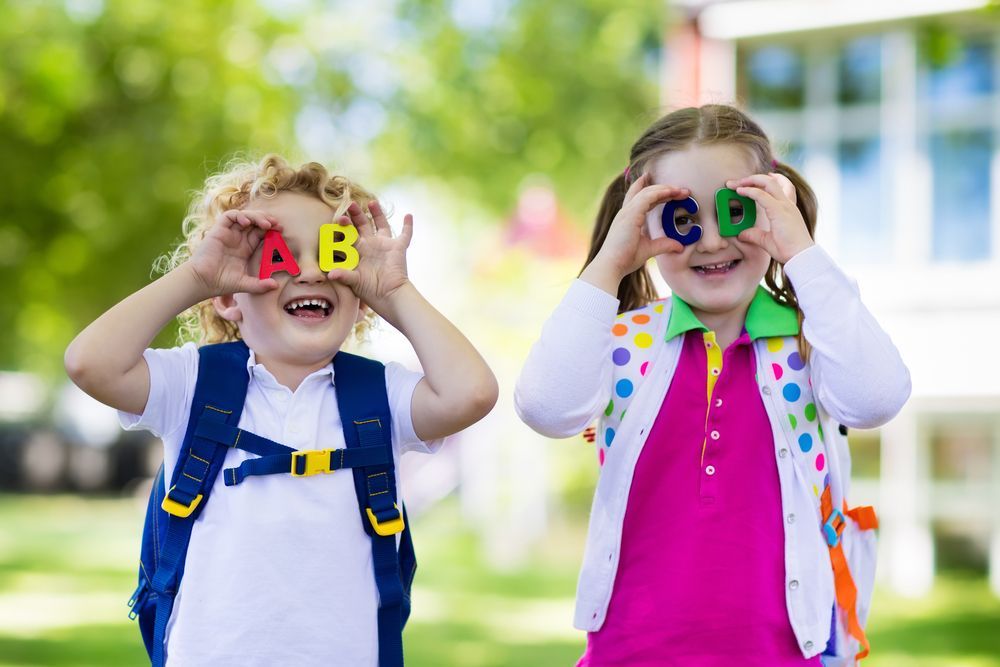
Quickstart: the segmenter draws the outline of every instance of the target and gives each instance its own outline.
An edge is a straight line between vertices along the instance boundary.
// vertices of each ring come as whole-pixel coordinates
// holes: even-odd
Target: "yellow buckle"
[[[331,453],[333,450],[328,449],[324,450],[310,450],[296,451],[292,453],[291,468],[291,476],[311,476],[320,473],[329,473],[334,471],[330,467]],[[297,462],[301,457],[305,457],[305,469],[303,473],[297,473]]]
[[[380,523],[374,514],[371,508],[366,508],[367,515],[376,533],[381,536],[389,536],[401,532],[405,527],[402,513],[400,511],[397,518],[386,522]],[[398,505],[394,504],[394,508],[398,511]]]
[[[171,487],[161,505],[162,509],[172,515],[182,518],[190,516],[200,503],[204,494],[199,494],[193,499],[189,505],[185,505],[174,500],[169,497],[169,493],[176,487]]]

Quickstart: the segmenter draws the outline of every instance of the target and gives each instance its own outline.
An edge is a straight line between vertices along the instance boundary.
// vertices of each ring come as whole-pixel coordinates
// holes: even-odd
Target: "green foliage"
[[[581,0],[573,2],[541,3],[515,0],[478,3],[441,0],[407,0],[402,3],[400,20],[404,24],[408,47],[397,58],[400,86],[389,112],[388,127],[375,146],[394,159],[385,165],[392,175],[443,179],[454,186],[458,195],[472,199],[496,215],[508,215],[527,176],[538,175],[551,182],[563,206],[577,220],[588,225],[599,198],[613,175],[624,168],[631,144],[652,118],[658,115],[656,74],[659,64],[660,34],[664,27],[664,4],[658,0]]]
[[[0,72],[0,154],[4,155],[0,208],[0,278],[6,293],[0,304],[0,367],[58,372],[62,350],[73,335],[113,303],[149,281],[151,262],[177,239],[190,194],[221,159],[237,151],[281,150],[292,145],[294,113],[300,96],[266,57],[293,29],[252,4],[230,0],[209,3],[184,0],[164,4],[153,0],[0,3],[0,46],[5,64]]]

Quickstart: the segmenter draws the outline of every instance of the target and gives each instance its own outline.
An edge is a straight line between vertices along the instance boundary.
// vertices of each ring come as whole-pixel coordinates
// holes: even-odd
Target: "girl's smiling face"
[[[699,211],[690,217],[702,228],[701,238],[680,252],[657,255],[655,260],[661,275],[674,293],[692,307],[693,312],[707,326],[714,328],[731,317],[743,317],[772,260],[767,252],[758,246],[740,241],[737,237],[720,236],[714,194],[730,180],[744,177],[757,172],[748,151],[730,144],[693,145],[686,149],[666,153],[651,161],[646,170],[652,183],[687,188],[699,205]],[[661,220],[663,204],[654,208],[647,217],[647,228],[652,238],[665,236]],[[770,226],[759,206],[756,225],[766,230]],[[690,226],[678,226],[681,232],[686,234]],[[687,213],[678,207],[675,218]]]
[[[325,203],[314,196],[285,191],[272,198],[261,198],[250,201],[244,208],[263,211],[277,219],[281,226],[281,233],[301,271],[295,276],[281,270],[270,276],[278,282],[278,288],[262,294],[240,293],[226,297],[217,297],[224,304],[231,306],[222,315],[238,322],[241,337],[254,352],[258,363],[316,369],[325,366],[339,349],[360,317],[360,302],[348,286],[329,280],[318,264],[319,230],[321,225],[333,222],[334,211]],[[260,272],[262,244],[256,250],[248,265],[248,271],[255,276]]]

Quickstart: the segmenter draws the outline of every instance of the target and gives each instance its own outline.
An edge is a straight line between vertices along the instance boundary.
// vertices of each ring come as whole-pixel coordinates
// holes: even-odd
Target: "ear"
[[[356,317],[355,324],[359,323],[363,321],[370,311],[370,309],[363,301],[359,301],[358,313]]]
[[[236,300],[235,295],[231,294],[217,296],[212,298],[212,303],[216,311],[223,319],[233,322],[240,322],[242,319],[242,313],[239,305]]]

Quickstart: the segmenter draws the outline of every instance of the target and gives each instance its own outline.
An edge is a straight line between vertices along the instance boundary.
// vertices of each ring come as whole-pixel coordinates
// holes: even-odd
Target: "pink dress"
[[[787,615],[781,501],[771,428],[755,380],[755,354],[746,332],[719,356],[711,333],[686,331],[680,361],[667,395],[636,464],[623,526],[620,560],[605,623],[600,630],[588,634],[587,649],[577,666],[680,667],[801,667],[822,664],[818,656],[807,660],[800,652]]]

